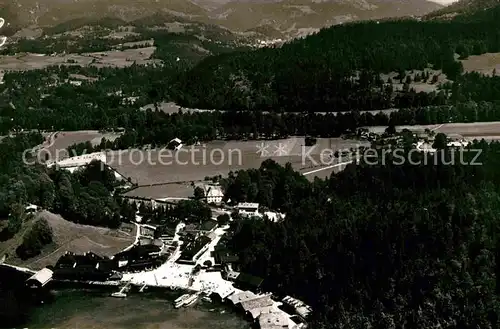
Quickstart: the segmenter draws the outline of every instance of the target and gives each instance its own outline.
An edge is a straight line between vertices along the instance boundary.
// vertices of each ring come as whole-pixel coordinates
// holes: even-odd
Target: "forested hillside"
[[[238,109],[284,111],[337,111],[387,108],[393,105],[393,100],[381,96],[385,89],[378,74],[416,69],[424,69],[430,65],[435,69],[440,69],[451,79],[455,79],[462,71],[461,65],[455,58],[455,54],[462,58],[475,54],[500,51],[500,6],[491,10],[451,21],[421,21],[411,20],[355,23],[329,28],[305,39],[295,40],[278,49],[266,49],[228,54],[207,58],[185,74],[177,86],[176,100],[185,106],[231,110]],[[365,78],[352,81],[359,71],[365,71]]]
[[[236,233],[227,245],[239,253],[243,270],[266,278],[266,288],[286,294],[294,294],[303,298],[315,308],[312,327],[317,329],[350,328],[410,329],[431,328],[498,328],[500,311],[498,296],[500,272],[498,262],[500,240],[498,211],[500,204],[498,165],[500,144],[478,143],[472,147],[483,151],[475,165],[462,165],[457,161],[452,164],[450,150],[443,150],[442,156],[430,157],[427,165],[423,161],[424,156],[412,154],[414,161],[419,157],[421,165],[397,164],[387,161],[385,165],[350,165],[345,171],[324,181],[318,179],[311,183],[288,167],[283,168],[269,160],[258,170],[243,171],[229,177],[230,198],[259,201],[265,206],[278,207],[287,211],[286,219],[279,223],[258,219],[241,220],[234,223]]]

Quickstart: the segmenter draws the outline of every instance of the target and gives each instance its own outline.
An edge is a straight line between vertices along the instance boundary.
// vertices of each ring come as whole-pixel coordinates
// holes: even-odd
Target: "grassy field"
[[[91,65],[98,67],[126,67],[131,65],[135,62],[139,65],[143,65],[157,63],[161,61],[149,59],[157,47],[144,47],[146,48],[129,49],[118,51],[108,51],[92,53],[57,55],[52,56],[36,54],[9,55],[0,57],[0,70],[6,70],[21,71],[37,69],[41,69],[49,66],[60,65],[78,65],[82,66]]]
[[[19,233],[11,239],[0,243],[0,250],[1,254],[9,254],[8,262],[15,265],[25,266],[35,269],[39,269],[48,265],[52,265],[67,251],[78,253],[83,253],[91,251],[101,255],[111,256],[132,244],[135,240],[136,229],[134,225],[129,224],[125,224],[118,230],[113,230],[106,228],[76,224],[68,221],[59,216],[49,212],[44,211],[37,214],[34,219],[24,223],[23,227]],[[42,254],[35,258],[23,261],[16,257],[15,250],[17,246],[21,244],[23,235],[31,226],[34,221],[39,218],[45,218],[48,222],[52,229],[54,240],[52,244],[44,249]]]
[[[486,53],[486,54],[474,56],[470,56],[465,60],[461,60],[465,72],[471,72],[475,71],[487,75],[492,75],[494,69],[498,72],[500,72],[500,53]]]
[[[500,122],[481,122],[479,123],[452,123],[444,124],[426,125],[404,126],[397,126],[397,130],[409,129],[409,130],[417,132],[423,132],[426,128],[437,133],[441,132],[448,135],[454,135],[457,137],[463,137],[471,140],[484,138],[487,139],[496,139],[500,138]],[[368,127],[369,130],[376,133],[382,133],[387,127],[378,126]]]
[[[158,183],[187,182],[203,180],[207,176],[221,175],[225,176],[231,171],[253,168],[258,168],[264,160],[271,159],[283,165],[290,162],[295,170],[301,171],[321,167],[320,159],[322,151],[347,149],[361,145],[359,141],[345,140],[337,138],[327,139],[318,139],[318,143],[312,147],[304,147],[304,138],[290,138],[281,140],[267,141],[216,141],[199,146],[185,147],[176,153],[165,150],[126,150],[109,152],[107,158],[108,164],[126,177],[131,177],[133,182],[142,185],[148,185]],[[259,154],[259,147],[269,153]],[[309,159],[308,153],[313,160]]]
[[[51,159],[55,159],[59,154],[59,158],[67,157],[67,152],[62,151],[74,144],[90,141],[93,145],[97,145],[101,142],[102,138],[106,138],[108,140],[114,140],[121,135],[118,133],[104,133],[94,130],[89,130],[85,131],[75,131],[47,133],[45,133],[46,142],[41,146],[47,151],[43,151],[43,153],[49,153]]]
[[[142,186],[128,192],[123,195],[130,197],[141,197],[159,199],[168,197],[171,198],[189,198],[193,196],[194,190],[191,184],[186,183],[184,184],[175,184],[158,185],[154,186]]]

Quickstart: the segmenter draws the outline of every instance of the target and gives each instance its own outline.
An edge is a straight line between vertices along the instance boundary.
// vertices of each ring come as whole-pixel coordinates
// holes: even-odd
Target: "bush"
[[[51,228],[48,223],[45,219],[38,219],[34,224],[32,228],[24,235],[22,244],[16,249],[16,254],[23,260],[25,260],[36,256],[40,254],[43,247],[53,242],[53,233]]]
[[[228,224],[230,221],[230,216],[227,214],[222,214],[217,217],[217,221],[220,226],[224,226]]]

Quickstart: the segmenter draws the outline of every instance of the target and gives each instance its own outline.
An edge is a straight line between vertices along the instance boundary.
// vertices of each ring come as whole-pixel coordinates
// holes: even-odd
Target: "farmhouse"
[[[258,210],[259,208],[259,204],[257,203],[239,203],[236,208],[238,209],[238,213],[243,216],[258,216],[259,214]]]
[[[221,204],[224,196],[224,194],[220,185],[216,184],[212,184],[208,185],[209,184],[205,185],[204,186],[204,190],[206,201],[206,202],[210,204],[212,203],[217,204]]]

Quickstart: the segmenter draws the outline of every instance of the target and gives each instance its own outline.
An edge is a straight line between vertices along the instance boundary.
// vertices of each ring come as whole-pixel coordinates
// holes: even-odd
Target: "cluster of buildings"
[[[274,222],[277,222],[285,219],[285,214],[269,211],[260,211],[260,207],[258,203],[248,203],[239,203],[236,207],[238,214],[244,217],[253,217],[266,218]]]
[[[212,295],[220,300],[228,303],[244,314],[251,321],[261,329],[298,329],[307,327],[307,320],[312,310],[309,306],[297,299],[287,296],[283,298],[278,298],[272,294],[262,292],[263,279],[247,274],[229,270],[225,272],[225,278],[232,284],[226,286],[222,289],[214,291]]]
[[[199,225],[195,224],[189,224],[184,227],[183,230],[178,233],[183,242],[183,247],[180,256],[177,260],[177,263],[195,265],[200,259],[202,255],[206,253],[218,236],[215,232],[218,226],[217,222],[214,220],[208,220]],[[211,262],[209,266],[213,265]]]

